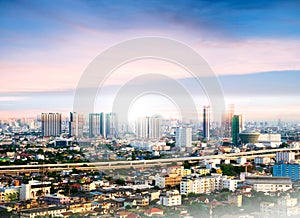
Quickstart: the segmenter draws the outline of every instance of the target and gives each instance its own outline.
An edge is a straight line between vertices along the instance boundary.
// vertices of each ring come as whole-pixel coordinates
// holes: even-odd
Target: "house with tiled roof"
[[[150,217],[154,215],[163,215],[164,211],[160,209],[156,208],[151,208],[147,210],[144,212],[145,215]]]

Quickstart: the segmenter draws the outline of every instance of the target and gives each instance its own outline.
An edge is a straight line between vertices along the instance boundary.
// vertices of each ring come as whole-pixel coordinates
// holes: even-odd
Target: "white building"
[[[160,204],[164,206],[177,206],[181,205],[181,195],[178,190],[174,190],[172,191],[168,191],[167,190],[166,195],[161,195],[160,198]]]
[[[286,162],[291,163],[289,162],[295,161],[295,152],[285,151],[281,152],[276,152],[276,163],[278,163],[282,161],[282,162]]]
[[[255,157],[254,162],[256,164],[269,164],[271,162],[271,158],[267,157]]]
[[[191,147],[192,145],[192,128],[188,127],[177,127],[176,130],[176,147]]]
[[[259,139],[258,137],[258,142],[263,144],[268,147],[274,147],[272,148],[278,147],[281,143],[281,136],[280,134],[276,134],[269,133],[265,134],[260,134]]]
[[[278,205],[285,206],[289,207],[296,206],[298,202],[297,203],[297,198],[292,198],[288,195],[289,196],[282,197],[277,200]]]
[[[20,200],[22,200],[35,199],[41,195],[48,194],[50,194],[51,182],[39,182],[41,181],[32,180],[27,184],[23,184],[21,185],[20,194]]]
[[[247,162],[247,158],[245,157],[238,157],[237,160],[237,164],[243,165]]]
[[[203,177],[199,177],[191,176],[183,177],[180,184],[180,193],[186,195],[190,193],[194,193],[198,194],[205,193],[211,193],[217,190],[222,190],[223,188],[227,188],[232,191],[236,191],[237,185],[238,180],[232,180],[226,177],[226,176],[219,175],[215,175],[213,176]]]
[[[223,184],[223,188],[226,188],[233,192],[235,192],[237,188],[237,185],[239,180],[226,178],[223,178],[222,182]]]
[[[171,149],[170,146],[167,146],[165,141],[163,140],[147,139],[143,139],[141,140],[131,140],[131,142],[130,142],[134,148],[151,151],[169,151]]]
[[[297,204],[297,198],[290,198],[290,196],[286,196],[281,198],[280,197],[277,201],[277,205],[276,203],[266,202],[262,202],[260,205],[260,212],[261,212],[263,216],[261,217],[288,217],[292,216],[294,217],[298,217],[300,213],[300,209],[298,205]]]
[[[254,190],[258,192],[276,192],[280,191],[284,192],[289,190],[292,189],[292,183],[290,178],[288,177],[281,177],[263,176],[246,176],[245,180],[246,182],[247,183],[252,185]]]
[[[82,183],[81,190],[87,192],[97,189],[96,188],[96,184],[93,182],[87,182],[83,184]]]
[[[160,133],[160,119],[156,117],[142,117],[138,119],[136,126],[136,132],[137,138],[142,139],[155,139],[160,138],[161,134]]]

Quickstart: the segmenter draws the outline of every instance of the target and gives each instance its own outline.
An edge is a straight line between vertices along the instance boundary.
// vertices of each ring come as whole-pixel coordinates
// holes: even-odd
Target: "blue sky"
[[[2,83],[0,89],[0,117],[25,116],[38,114],[43,111],[61,111],[67,114],[72,108],[73,94],[82,73],[88,64],[100,53],[111,46],[128,39],[146,36],[160,36],[182,41],[197,51],[208,63],[219,77],[228,103],[235,103],[238,112],[245,113],[249,120],[262,119],[275,120],[279,117],[288,120],[298,120],[300,105],[298,83],[300,64],[300,1],[294,1],[172,1],[70,1],[15,1],[0,1],[0,74]],[[142,64],[132,65],[131,73],[136,70],[143,71]],[[106,86],[121,86],[123,81],[115,80]],[[267,109],[272,112],[265,116],[259,114]],[[160,66],[153,67],[153,71],[159,71]],[[150,67],[145,65],[145,72]]]

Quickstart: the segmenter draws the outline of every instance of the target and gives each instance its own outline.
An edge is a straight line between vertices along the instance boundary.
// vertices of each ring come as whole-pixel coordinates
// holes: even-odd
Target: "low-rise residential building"
[[[36,199],[38,197],[44,194],[50,194],[51,182],[42,182],[34,180],[33,180],[26,184],[22,184],[20,190],[20,200]]]
[[[60,214],[63,213],[67,211],[65,207],[61,206],[56,206],[54,207],[37,208],[31,209],[21,210],[20,213],[20,218],[27,218],[44,217],[48,216],[51,217],[59,217],[63,216]]]
[[[237,194],[233,193],[233,194],[228,195],[228,202],[229,202],[238,207],[242,207],[242,202],[243,196],[241,194]]]
[[[282,191],[284,192],[289,190],[292,189],[292,182],[290,178],[288,177],[281,177],[263,176],[249,176],[245,178],[245,182],[252,185],[254,190],[258,192],[273,192]]]
[[[70,200],[70,198],[66,196],[59,194],[47,194],[49,195],[45,195],[44,198],[45,202],[49,203],[47,204],[49,205],[53,204],[58,205],[62,205],[69,204]]]
[[[271,162],[271,158],[267,157],[255,157],[254,162],[256,164],[265,164],[265,165],[270,163]]]
[[[147,210],[143,213],[147,216],[151,216],[149,217],[156,216],[162,216],[164,212],[163,210],[156,208],[151,208]]]
[[[285,206],[289,207],[296,206],[298,202],[297,198],[291,198],[290,195],[288,195],[283,197],[282,197],[277,200],[278,205]]]
[[[18,186],[13,186],[9,187],[6,187],[0,188],[0,203],[5,203],[19,200],[20,196],[20,188],[22,187]]]
[[[160,204],[164,206],[176,206],[181,205],[181,195],[178,190],[174,190],[172,191],[167,191],[165,195],[161,195],[160,198]]]
[[[183,177],[180,184],[180,193],[186,195],[190,193],[194,193],[198,194],[203,193],[209,193],[213,192],[217,190],[220,190],[224,188],[228,188],[231,191],[235,191],[237,187],[237,184],[238,180],[234,180],[220,174],[215,174],[215,175],[203,177],[199,177],[198,175],[194,175]]]
[[[260,212],[262,213],[262,217],[280,217],[299,216],[300,214],[300,209],[298,205],[297,204],[297,198],[290,198],[289,194],[288,196],[282,197],[277,200],[277,205],[276,203],[266,202],[261,202],[260,207]]]
[[[167,174],[169,175],[165,175],[163,176],[157,175],[155,179],[155,185],[159,187],[160,188],[166,188],[164,187],[169,186],[173,187],[180,184],[182,178],[183,177],[177,174]]]
[[[222,182],[223,188],[229,189],[230,191],[235,192],[237,188],[237,185],[239,180],[233,179],[231,179],[226,177],[222,179]]]
[[[210,174],[210,169],[204,168],[199,168],[195,170],[195,172],[201,175],[205,175]]]
[[[81,185],[81,190],[87,192],[91,191],[96,189],[96,184],[93,182],[87,182]]]
[[[183,176],[181,175],[183,175],[184,167],[182,166],[170,166],[172,167],[168,167],[167,172],[169,174],[175,174]]]
[[[92,203],[86,202],[88,203],[78,203],[69,205],[69,209],[71,212],[76,213],[88,212],[92,211],[93,208]]]

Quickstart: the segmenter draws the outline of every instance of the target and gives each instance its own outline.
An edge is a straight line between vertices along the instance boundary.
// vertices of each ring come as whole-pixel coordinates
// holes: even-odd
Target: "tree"
[[[185,160],[183,164],[185,170],[186,169],[190,169],[191,167],[191,163],[190,165],[189,161]]]
[[[235,170],[234,169],[233,165],[229,164],[221,164],[220,167],[223,173],[223,175],[231,176],[235,176],[236,174]]]
[[[123,179],[117,179],[116,182],[117,185],[123,185],[121,186],[125,185],[125,180]]]
[[[44,194],[43,190],[39,189],[41,190],[39,190],[36,192],[36,196],[40,197],[41,196]]]
[[[279,148],[287,148],[288,146],[288,144],[284,142],[281,144],[280,144]]]

